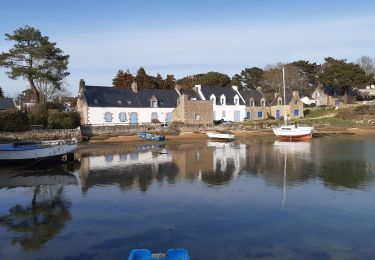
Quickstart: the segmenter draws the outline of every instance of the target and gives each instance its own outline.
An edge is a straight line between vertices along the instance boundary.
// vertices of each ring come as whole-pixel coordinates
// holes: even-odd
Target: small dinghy
[[[169,249],[166,254],[161,253],[153,254],[152,254],[150,250],[146,249],[132,249],[130,253],[128,260],[190,260],[190,258],[186,249]]]
[[[37,142],[19,142],[7,144],[0,144],[0,165],[10,164],[27,163],[32,163],[42,161],[61,160],[63,155],[69,154],[74,152],[77,149],[78,141],[74,138],[68,141],[64,140],[45,141]]]
[[[136,135],[141,138],[145,140],[159,141],[163,141],[165,140],[165,136],[163,135],[157,135],[145,132],[140,132]]]
[[[234,134],[227,132],[207,132],[207,136],[211,139],[227,141],[231,141],[235,139],[235,138]]]

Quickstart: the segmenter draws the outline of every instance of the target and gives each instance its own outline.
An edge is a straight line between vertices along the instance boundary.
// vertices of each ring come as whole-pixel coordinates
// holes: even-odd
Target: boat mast
[[[283,79],[283,90],[284,106],[284,122],[286,126],[287,124],[287,115],[286,100],[286,90],[285,75],[285,69],[283,65],[282,69]]]

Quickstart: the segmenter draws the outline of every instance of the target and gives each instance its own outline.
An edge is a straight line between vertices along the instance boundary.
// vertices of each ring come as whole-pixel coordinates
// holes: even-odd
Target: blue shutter
[[[294,116],[297,116],[298,118],[299,114],[299,110],[297,109],[295,110],[294,111]]]
[[[246,112],[246,118],[249,119],[251,118],[251,113],[250,112]]]
[[[256,114],[258,114],[258,118],[262,118],[263,116],[262,117],[262,112],[260,111]]]

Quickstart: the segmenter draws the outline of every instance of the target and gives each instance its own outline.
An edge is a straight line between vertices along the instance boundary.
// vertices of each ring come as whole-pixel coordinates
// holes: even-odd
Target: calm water
[[[98,146],[93,149],[82,149],[78,155],[80,163],[40,169],[0,169],[0,259],[126,259],[131,248],[148,248],[155,252],[164,252],[167,248],[183,247],[188,249],[192,259],[284,259],[366,259],[375,258],[375,138],[357,138],[346,136],[316,138],[310,143],[275,143],[273,139],[242,140],[230,145],[204,141],[192,141],[179,144],[141,145],[133,148],[117,145],[105,148]]]

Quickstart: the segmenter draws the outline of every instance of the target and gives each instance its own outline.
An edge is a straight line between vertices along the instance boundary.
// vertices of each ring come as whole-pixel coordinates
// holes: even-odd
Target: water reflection
[[[13,233],[12,244],[18,244],[25,250],[34,250],[39,249],[48,241],[52,239],[64,229],[67,223],[71,218],[69,210],[70,206],[70,202],[64,198],[63,191],[65,185],[77,185],[78,181],[74,175],[67,172],[52,172],[42,170],[37,174],[29,171],[13,172],[3,172],[0,176],[0,189],[10,189],[22,187],[25,189],[30,190],[32,194],[29,199],[29,203],[25,204],[16,204],[8,210],[8,214],[4,214],[0,216],[0,226],[5,227],[8,231]]]

